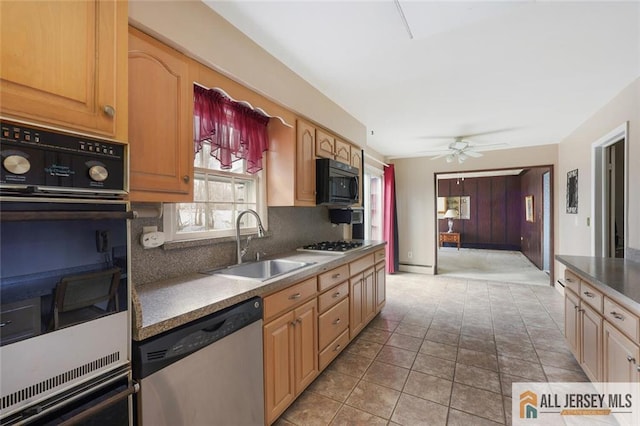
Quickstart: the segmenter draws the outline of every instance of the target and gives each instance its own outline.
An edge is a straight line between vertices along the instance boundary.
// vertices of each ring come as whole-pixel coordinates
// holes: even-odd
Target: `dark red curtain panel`
[[[237,102],[231,100],[215,90],[206,89],[196,85],[194,90],[195,142],[195,153],[199,152],[202,148],[203,141],[210,140],[212,149],[210,154],[220,161],[223,169],[230,169],[233,161],[240,159],[247,159],[247,172],[256,173],[262,169],[262,157],[264,152],[268,150],[269,142],[267,128],[269,118]]]
[[[395,174],[394,165],[384,166],[384,194],[383,217],[383,239],[387,241],[386,252],[386,265],[388,273],[396,273],[399,269],[399,251],[397,238],[398,232],[395,187]]]

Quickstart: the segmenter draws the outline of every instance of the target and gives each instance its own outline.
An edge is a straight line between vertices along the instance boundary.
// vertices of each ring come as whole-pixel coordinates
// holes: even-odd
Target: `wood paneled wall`
[[[461,233],[462,246],[469,248],[486,248],[516,250],[520,250],[520,176],[498,176],[490,177],[456,179],[444,179],[438,181],[438,196],[470,196],[470,220],[454,219],[454,230]],[[439,231],[444,233],[448,229],[447,220],[439,220]]]
[[[537,167],[523,171],[520,175],[438,180],[438,196],[470,196],[470,220],[454,219],[454,232],[461,232],[461,247],[472,248],[500,249],[521,251],[537,266],[542,269],[542,236],[543,188],[542,175],[551,169],[548,167]],[[534,195],[534,222],[526,222],[524,211],[524,195]],[[448,228],[447,219],[440,219],[438,226],[439,232],[446,232]]]
[[[523,213],[521,216],[521,225],[522,243],[521,250],[524,255],[539,268],[543,268],[542,250],[543,238],[543,174],[551,169],[547,167],[537,167],[523,172],[520,177],[522,197],[521,206]],[[528,195],[533,195],[533,204],[534,222],[527,222],[524,213],[524,197]]]

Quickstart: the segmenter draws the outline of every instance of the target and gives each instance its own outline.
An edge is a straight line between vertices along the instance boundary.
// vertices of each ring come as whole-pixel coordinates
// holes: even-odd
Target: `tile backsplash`
[[[213,242],[203,245],[182,247],[174,245],[171,249],[160,248],[144,249],[139,242],[143,226],[157,226],[160,231],[162,227],[162,219],[145,219],[131,220],[131,261],[132,283],[137,286],[164,279],[192,273],[211,268],[226,266],[236,262],[236,241]],[[319,241],[343,239],[343,225],[336,226],[330,223],[327,208],[323,206],[317,207],[276,207],[268,208],[268,224],[267,237],[261,239],[253,238],[245,259],[254,259],[257,251],[269,256],[294,250],[303,245]]]

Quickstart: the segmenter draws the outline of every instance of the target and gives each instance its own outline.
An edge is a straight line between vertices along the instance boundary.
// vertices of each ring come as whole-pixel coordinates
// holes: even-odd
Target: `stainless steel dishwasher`
[[[140,382],[140,391],[134,405],[138,425],[149,426],[172,425],[205,426],[218,425],[264,425],[262,318],[262,300],[256,297],[154,337],[134,344],[134,378]]]

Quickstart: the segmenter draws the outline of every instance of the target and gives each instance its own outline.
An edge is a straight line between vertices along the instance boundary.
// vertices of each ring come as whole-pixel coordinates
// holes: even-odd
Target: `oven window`
[[[0,221],[0,259],[2,266],[0,277],[1,320],[2,324],[1,345],[6,345],[35,336],[89,321],[127,309],[127,219],[87,219],[47,220],[47,211],[38,211],[37,219]],[[108,211],[127,210],[124,205],[89,206],[92,210]],[[64,204],[56,212],[63,210],[70,213],[82,206]],[[48,204],[37,208],[53,210],[56,206]],[[2,209],[13,207],[3,202]],[[23,211],[26,218],[34,212]]]

